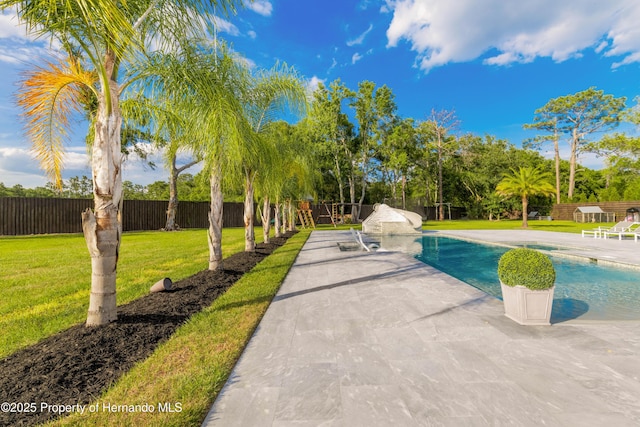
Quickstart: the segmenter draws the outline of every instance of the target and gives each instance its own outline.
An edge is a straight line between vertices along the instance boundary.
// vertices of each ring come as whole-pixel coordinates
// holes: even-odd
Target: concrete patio
[[[502,302],[401,252],[340,252],[336,242],[352,240],[349,231],[317,231],[312,233],[204,422],[203,426],[413,426],[436,425],[485,426],[491,425],[552,426],[640,426],[640,321],[614,322],[580,322],[579,318],[547,327],[523,327],[504,317]],[[639,245],[631,241],[604,241],[573,234],[521,231],[514,232],[476,231],[448,233],[479,240],[540,242],[572,247],[566,253],[599,255],[603,260],[640,264]],[[599,251],[606,244],[611,250]]]

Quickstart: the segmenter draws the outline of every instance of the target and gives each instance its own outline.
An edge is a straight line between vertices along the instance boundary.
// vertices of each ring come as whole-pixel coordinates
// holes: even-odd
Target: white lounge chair
[[[594,238],[600,238],[606,235],[604,233],[624,232],[629,230],[629,229],[634,223],[630,221],[620,221],[612,227],[608,228],[600,226],[596,229],[590,230],[582,230],[582,238],[589,234],[593,234]]]
[[[379,248],[379,244],[373,243],[367,245],[363,240],[362,234],[359,230],[355,230],[351,227],[351,232],[354,238],[359,245],[365,250],[369,252],[370,252]]]
[[[617,235],[619,240],[622,240],[624,236],[634,237],[634,240],[637,241],[637,234],[640,233],[640,222],[633,222],[628,229],[624,230],[616,231],[603,231],[604,238],[608,238],[611,235]]]

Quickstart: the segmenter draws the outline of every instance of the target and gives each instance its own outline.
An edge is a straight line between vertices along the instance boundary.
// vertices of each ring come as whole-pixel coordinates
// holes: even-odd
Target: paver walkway
[[[551,426],[640,426],[640,322],[570,322],[538,327],[523,327],[505,318],[501,301],[417,261],[407,254],[396,252],[340,252],[335,242],[352,240],[349,232],[325,231],[312,233],[207,417],[203,426],[414,426],[437,425],[482,426],[494,425]],[[580,235],[572,235],[577,245],[582,245]]]

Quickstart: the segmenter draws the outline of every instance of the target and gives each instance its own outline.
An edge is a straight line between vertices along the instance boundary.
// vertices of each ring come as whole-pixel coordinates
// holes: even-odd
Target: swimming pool
[[[556,269],[556,284],[551,323],[577,318],[591,320],[640,320],[640,271],[621,269],[551,256],[552,261]],[[502,300],[497,270],[499,257],[510,248],[478,243],[446,237],[425,235],[422,239],[422,252],[416,255],[417,259]]]

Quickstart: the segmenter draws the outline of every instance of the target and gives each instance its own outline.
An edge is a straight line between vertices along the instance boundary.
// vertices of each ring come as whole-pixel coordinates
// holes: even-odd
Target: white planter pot
[[[545,290],[531,290],[523,286],[510,287],[505,285],[501,282],[501,286],[505,311],[505,315],[509,318],[522,325],[550,325],[550,320],[555,286]]]

